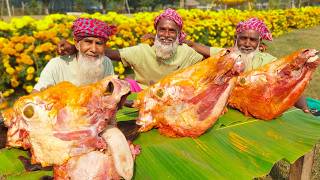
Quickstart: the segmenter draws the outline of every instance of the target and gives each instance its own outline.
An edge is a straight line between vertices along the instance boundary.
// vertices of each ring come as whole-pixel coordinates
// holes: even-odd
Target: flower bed
[[[47,62],[53,57],[57,55],[56,52],[57,45],[61,38],[65,38],[72,42],[71,30],[72,22],[77,18],[74,16],[57,14],[53,14],[37,20],[27,16],[18,19],[14,18],[8,23],[0,20],[0,57],[2,61],[0,65],[1,78],[0,83],[0,91],[2,91],[4,97],[11,97],[18,94],[30,93],[38,79],[40,73]],[[190,10],[178,10],[179,14],[184,18],[184,30],[188,35],[188,39],[208,45],[212,46],[221,47],[231,46],[233,42],[235,27],[238,22],[253,17],[257,17],[263,20],[271,30],[274,37],[278,36],[293,29],[305,28],[320,25],[320,7],[307,7],[305,8],[281,10],[257,11],[243,11],[232,9],[217,12],[215,11]],[[161,12],[143,13],[139,13],[129,16],[110,12],[106,15],[98,14],[85,14],[81,17],[88,17],[100,19],[110,24],[117,25],[118,33],[107,42],[109,48],[120,48],[132,46],[141,42],[141,36],[147,33],[155,33],[153,25],[153,18]],[[117,63],[115,69],[116,73],[120,74],[120,78],[124,78],[125,71],[121,63]],[[6,106],[6,101],[0,105],[0,109]]]

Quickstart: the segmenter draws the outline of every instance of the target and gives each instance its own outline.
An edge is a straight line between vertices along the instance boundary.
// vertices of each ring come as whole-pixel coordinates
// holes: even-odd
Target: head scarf
[[[236,28],[236,33],[238,34],[246,30],[254,30],[258,32],[260,34],[261,38],[267,40],[272,41],[272,35],[268,28],[267,27],[264,22],[256,18],[251,18],[246,21],[238,23],[237,27]]]
[[[181,17],[175,10],[169,8],[165,10],[165,11],[155,18],[154,23],[154,27],[156,30],[158,22],[163,18],[166,18],[173,21],[178,25],[180,32],[178,36],[179,39],[179,43],[182,43],[186,36],[186,35],[182,30],[183,25],[183,21]]]
[[[84,18],[78,18],[78,19],[74,21],[72,28],[73,30],[73,34],[76,41],[80,41],[82,39],[86,37],[95,37],[103,39],[105,41],[109,38],[107,37],[114,35],[116,31],[116,27],[107,25],[105,22],[96,19]]]

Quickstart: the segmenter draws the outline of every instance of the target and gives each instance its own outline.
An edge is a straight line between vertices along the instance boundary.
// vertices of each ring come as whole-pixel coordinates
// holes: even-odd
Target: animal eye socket
[[[161,98],[164,94],[163,90],[162,89],[158,89],[156,93],[157,96]]]
[[[112,82],[109,82],[106,88],[106,90],[104,94],[104,95],[108,95],[112,94],[114,90],[114,86]]]
[[[244,85],[246,82],[245,78],[241,78],[240,81],[240,85]]]
[[[32,118],[34,114],[34,107],[31,105],[27,105],[23,110],[23,115],[27,118]]]
[[[226,50],[224,55],[227,55],[232,51],[228,49]]]

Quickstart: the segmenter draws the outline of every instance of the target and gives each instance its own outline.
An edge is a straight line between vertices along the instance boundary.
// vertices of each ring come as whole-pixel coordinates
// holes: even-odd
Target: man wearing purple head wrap
[[[122,61],[125,66],[130,66],[134,72],[136,81],[142,85],[148,86],[156,82],[171,72],[184,68],[194,64],[202,60],[203,56],[187,45],[182,43],[186,35],[183,31],[183,21],[179,14],[174,9],[167,9],[154,19],[154,27],[156,30],[155,42],[153,46],[146,44],[142,44],[117,50],[107,50],[106,54],[111,60]]]

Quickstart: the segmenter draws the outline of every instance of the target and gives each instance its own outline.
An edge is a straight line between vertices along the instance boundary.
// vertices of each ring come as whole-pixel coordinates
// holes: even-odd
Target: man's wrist
[[[310,113],[309,107],[308,107],[305,106],[301,108],[303,112],[308,113]]]
[[[310,110],[308,109],[304,109],[302,110],[306,113],[310,113]]]

